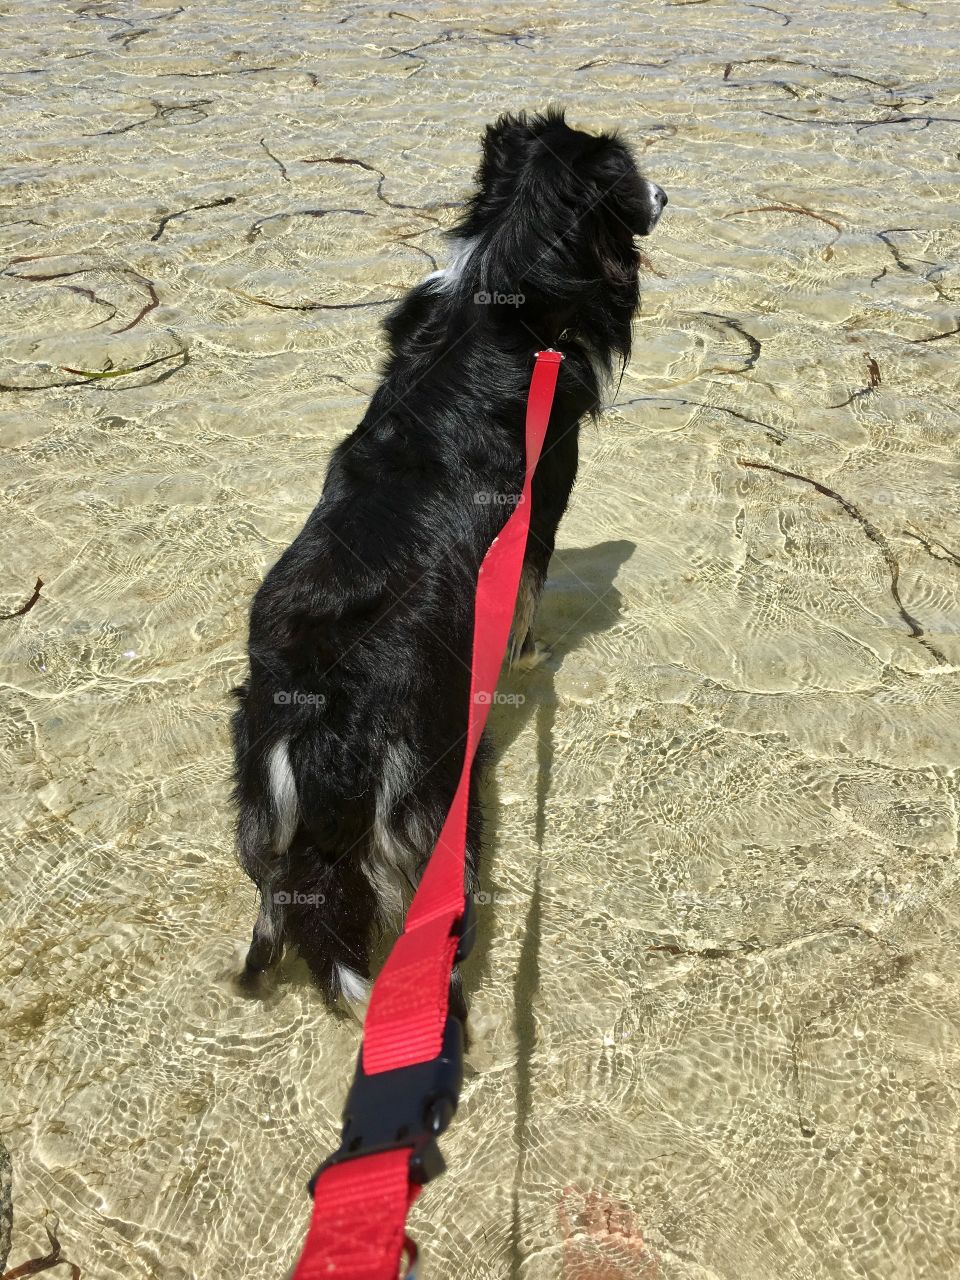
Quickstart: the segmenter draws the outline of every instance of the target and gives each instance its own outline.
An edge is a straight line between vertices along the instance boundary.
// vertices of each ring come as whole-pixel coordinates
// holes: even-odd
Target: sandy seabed
[[[3,874],[0,1133],[14,1160],[14,1263],[47,1251],[46,1213],[84,1280],[281,1277],[293,1263],[309,1212],[303,1182],[333,1142],[358,1027],[331,1019],[295,964],[264,1002],[240,999],[232,984],[255,902],[231,855],[227,692],[242,676],[245,610],[256,585],[313,507],[332,446],[362,417],[382,352],[378,323],[393,300],[445,255],[442,235],[469,186],[481,126],[503,109],[566,102],[573,124],[621,127],[671,201],[647,254],[633,360],[600,426],[584,429],[581,478],[562,532],[539,627],[553,660],[504,686],[519,697],[493,711],[498,746],[479,950],[470,972],[475,1043],[460,1113],[444,1144],[451,1171],[423,1194],[412,1220],[428,1280],[906,1280],[960,1276],[957,811],[960,708],[960,468],[958,458],[960,4],[943,0],[796,0],[472,5],[18,0],[3,7],[0,418],[4,501],[0,612],[33,607],[0,623]]]

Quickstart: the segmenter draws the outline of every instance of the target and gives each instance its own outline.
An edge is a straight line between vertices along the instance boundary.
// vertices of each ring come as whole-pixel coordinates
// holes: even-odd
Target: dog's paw
[[[261,1000],[270,995],[276,987],[277,981],[275,972],[269,969],[254,969],[245,966],[242,970],[232,972],[230,984],[235,992],[245,998],[253,1000]]]
[[[552,656],[552,650],[540,640],[536,640],[526,645],[516,657],[512,659],[511,666],[519,670],[529,670],[544,665]]]

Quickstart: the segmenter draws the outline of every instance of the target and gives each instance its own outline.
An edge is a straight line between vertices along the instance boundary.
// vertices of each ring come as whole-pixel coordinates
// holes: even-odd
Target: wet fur
[[[362,997],[369,974],[370,945],[378,929],[399,927],[404,904],[438,836],[462,766],[468,700],[474,593],[480,561],[511,510],[523,480],[525,399],[536,350],[559,345],[565,354],[543,455],[534,479],[530,534],[511,650],[514,660],[531,653],[533,619],[576,472],[578,423],[599,406],[602,380],[629,355],[632,319],[638,303],[636,234],[647,234],[659,213],[626,145],[613,135],[592,136],[569,128],[559,114],[504,116],[486,131],[475,193],[453,236],[454,264],[417,285],[384,322],[389,348],[384,374],[362,422],[332,455],[320,501],[298,537],[264,578],[250,613],[249,676],[233,719],[238,856],[262,896],[244,973],[253,978],[294,943],[329,1003]],[[468,884],[477,882],[482,826],[476,783],[487,752],[482,743],[472,780],[467,839]],[[524,296],[517,307],[476,303],[479,291]],[[454,1005],[463,1012],[458,982]]]

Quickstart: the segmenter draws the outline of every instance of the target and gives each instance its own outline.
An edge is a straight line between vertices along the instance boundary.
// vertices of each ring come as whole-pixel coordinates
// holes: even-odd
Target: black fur
[[[578,423],[599,406],[602,380],[630,354],[631,320],[638,305],[638,256],[632,237],[650,231],[666,198],[640,177],[628,147],[615,136],[576,132],[553,110],[542,116],[504,116],[486,131],[476,193],[451,237],[461,247],[459,272],[429,278],[414,288],[384,323],[390,349],[383,378],[361,423],[333,453],[321,498],[299,536],[268,574],[253,602],[250,620],[250,675],[234,717],[239,856],[263,897],[245,972],[257,974],[294,943],[331,1004],[355,974],[367,978],[373,929],[402,908],[390,885],[415,882],[443,823],[462,765],[468,702],[473,602],[479,564],[523,485],[525,397],[536,350],[557,345],[565,353],[543,456],[535,477],[516,655],[532,644],[528,629],[576,474]],[[474,771],[468,835],[468,881],[476,881],[482,819],[475,793],[479,759]],[[513,304],[483,301],[483,295],[513,295]]]

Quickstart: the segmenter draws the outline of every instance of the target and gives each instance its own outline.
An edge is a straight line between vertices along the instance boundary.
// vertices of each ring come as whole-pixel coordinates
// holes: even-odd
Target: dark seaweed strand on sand
[[[20,608],[9,613],[0,614],[0,620],[8,620],[22,616],[29,612],[40,599],[40,593],[43,586],[43,581],[38,576],[32,596]],[[0,1280],[4,1280],[1,1276]]]

